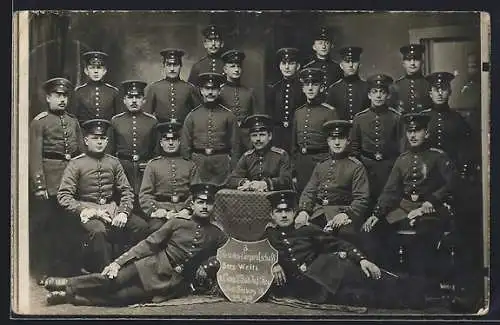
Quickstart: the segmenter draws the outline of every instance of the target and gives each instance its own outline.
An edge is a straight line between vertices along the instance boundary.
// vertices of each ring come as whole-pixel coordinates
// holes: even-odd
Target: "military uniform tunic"
[[[274,146],[285,149],[289,153],[291,153],[293,148],[291,147],[292,127],[295,111],[296,109],[304,104],[306,100],[302,87],[297,77],[289,79],[283,79],[269,86],[268,87],[266,93],[266,108],[267,114],[271,116],[275,125],[272,142]]]
[[[90,81],[75,88],[75,91],[73,96],[75,103],[73,112],[81,124],[82,123],[91,119],[103,119],[110,120],[115,115],[119,113],[123,110],[119,95],[119,90],[115,87],[107,83]]]
[[[87,208],[92,208],[106,211],[111,219],[121,212],[129,215],[124,230],[131,238],[125,238],[134,244],[146,236],[147,225],[145,221],[131,213],[134,201],[134,194],[120,162],[117,158],[107,154],[100,155],[90,154],[81,154],[70,161],[64,172],[57,196],[58,203],[69,213],[78,218],[83,210]],[[89,248],[93,265],[89,269],[96,271],[100,271],[113,260],[113,248],[110,242],[119,242],[123,240],[122,230],[105,223],[98,218],[93,218],[82,224],[87,233]]]
[[[202,104],[189,113],[184,122],[181,135],[181,150],[185,158],[194,161],[198,168],[197,177],[206,182],[212,181],[221,184],[225,181],[231,170],[236,164],[240,155],[239,138],[239,130],[236,117],[229,109],[218,103],[212,103],[208,104]]]
[[[155,82],[148,86],[145,97],[146,101],[142,111],[151,113],[156,116],[159,122],[166,122],[174,120],[182,124],[185,118],[189,112],[200,104],[200,96],[195,86],[178,78],[174,79],[166,78]]]
[[[297,188],[299,193],[303,190],[307,183],[316,164],[321,161],[327,158],[329,151],[326,136],[322,131],[322,126],[326,121],[339,119],[335,108],[325,103],[307,103],[296,110],[293,123],[291,143],[292,145],[293,158],[292,171],[297,178]]]
[[[370,186],[370,194],[373,201],[377,199],[384,186],[392,168],[394,162],[401,152],[404,141],[401,122],[399,113],[390,107],[384,106],[376,108],[369,108],[357,114],[354,119],[350,137],[351,139],[351,148],[353,155],[358,156],[366,167],[368,171]]]
[[[433,147],[441,149],[447,153],[458,168],[460,168],[470,160],[474,153],[474,149],[469,148],[471,141],[471,129],[469,125],[461,115],[457,112],[452,110],[448,105],[440,106],[436,105],[429,109],[423,111],[423,113],[431,116],[428,127],[429,137],[429,142]]]
[[[56,196],[63,172],[69,160],[77,155],[83,148],[81,129],[76,118],[66,112],[60,114],[49,111],[45,111],[37,115],[32,121],[30,125],[30,173],[33,191],[46,190],[50,196]]]
[[[145,169],[141,187],[139,193],[139,202],[142,210],[146,216],[150,217],[152,213],[159,209],[164,209],[167,211],[174,211],[178,212],[187,206],[190,200],[190,186],[191,182],[195,176],[196,166],[192,161],[186,160],[178,154],[174,155],[170,155],[164,154],[164,155],[156,157],[149,161]],[[157,230],[163,223],[166,219],[151,218],[149,222],[150,224],[150,230]]]
[[[120,160],[125,170],[128,179],[135,193],[138,194],[142,179],[139,169],[139,163],[144,163],[150,159],[153,155],[157,141],[155,127],[157,123],[157,119],[151,114],[139,111],[135,113],[127,112],[120,113],[111,119],[111,125],[113,129],[111,145],[115,154]]]
[[[349,120],[353,120],[355,115],[371,105],[368,96],[368,85],[366,81],[360,79],[358,75],[354,76],[347,76],[332,84],[328,89],[326,98],[326,102],[337,109],[337,112],[340,119]]]
[[[188,80],[191,84],[198,85],[198,75],[202,73],[213,72],[217,73],[224,74],[223,69],[224,63],[220,57],[220,52],[214,55],[207,55],[203,57],[197,62],[192,66],[189,76]]]
[[[266,181],[269,191],[275,191],[288,189],[292,189],[292,181],[289,155],[282,149],[271,146],[261,150],[251,149],[243,154],[235,168],[231,174],[228,183],[228,187],[235,189],[245,181]]]
[[[431,100],[429,95],[430,87],[429,83],[421,73],[416,75],[406,75],[395,81],[391,91],[391,106],[395,108],[402,113],[415,113],[420,112],[430,106]]]
[[[330,59],[321,60],[316,57],[312,59],[312,60],[305,64],[303,68],[315,68],[323,70],[327,73],[324,78],[324,83],[326,87],[328,87],[342,78],[343,72],[339,65],[339,63],[334,61]]]
[[[207,220],[195,217],[189,219],[175,218],[168,221],[157,231],[153,233],[116,259],[115,262],[123,266],[118,273],[117,279],[121,278],[122,273],[132,273],[131,281],[120,281],[121,285],[117,286],[110,285],[117,280],[112,280],[99,274],[70,278],[68,287],[72,293],[89,297],[94,304],[110,304],[123,305],[140,302],[145,302],[154,297],[159,301],[189,294],[189,285],[193,280],[195,272],[200,266],[208,271],[215,266],[215,256],[218,248],[226,242],[227,238],[224,232]],[[135,266],[135,271],[130,271],[130,266]]]

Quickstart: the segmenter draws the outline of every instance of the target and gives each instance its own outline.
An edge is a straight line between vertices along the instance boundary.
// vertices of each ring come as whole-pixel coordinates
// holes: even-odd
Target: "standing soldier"
[[[327,88],[332,84],[341,79],[343,74],[338,62],[333,61],[330,57],[330,52],[333,47],[333,42],[332,37],[329,31],[326,27],[321,27],[315,34],[313,43],[312,48],[314,52],[314,57],[308,62],[304,66],[304,68],[315,68],[320,69],[325,71],[326,73],[324,77],[324,86]]]
[[[30,245],[32,261],[36,268],[38,281],[42,281],[44,277],[50,272],[62,274],[71,270],[67,268],[72,261],[68,259],[72,254],[69,249],[65,250],[71,243],[67,246],[55,245],[56,233],[62,227],[68,228],[70,224],[63,211],[57,203],[56,195],[65,168],[71,158],[77,155],[82,148],[82,137],[77,118],[67,113],[68,95],[73,87],[69,80],[62,78],[54,78],[47,81],[43,84],[49,109],[37,115],[30,124],[30,175],[34,197],[30,219],[30,231],[33,235]],[[57,242],[65,239],[57,236]],[[64,236],[69,233],[63,232],[58,234]],[[56,266],[50,270],[49,265]]]
[[[266,115],[257,114],[247,117],[241,127],[249,129],[250,139],[254,148],[245,152],[234,169],[228,181],[228,186],[233,189],[255,191],[272,191],[288,189],[292,189],[292,181],[289,154],[284,150],[271,145],[272,135],[272,120],[270,116]]]
[[[292,135],[291,144],[292,142],[293,162],[292,172],[297,181],[297,191],[300,194],[308,182],[311,175],[316,164],[324,160],[328,157],[329,151],[326,136],[322,131],[322,125],[327,121],[337,119],[336,109],[328,104],[322,102],[322,98],[321,93],[326,89],[323,82],[325,71],[318,69],[308,68],[300,71],[299,77],[307,102],[296,110],[293,122]]]
[[[363,50],[361,47],[345,47],[339,50],[342,57],[340,64],[340,66],[343,72],[343,77],[328,88],[326,99],[327,103],[336,108],[339,118],[352,121],[357,113],[367,108],[370,104],[368,97],[368,89],[367,82],[359,78],[360,57]]]
[[[163,67],[165,71],[165,78],[153,83],[146,88],[145,102],[143,111],[151,113],[156,116],[159,122],[172,121],[176,121],[182,124],[188,113],[195,107],[199,105],[200,101],[198,92],[194,85],[188,82],[181,80],[179,76],[182,66],[182,58],[185,54],[184,50],[178,49],[163,49],[160,53],[163,58]]]
[[[137,80],[130,80],[122,82],[124,94],[123,102],[127,108],[127,112],[120,113],[112,118],[111,123],[113,130],[112,132],[113,136],[112,141],[113,151],[120,160],[130,184],[136,196],[138,195],[142,179],[141,170],[147,161],[152,158],[156,142],[155,127],[157,123],[157,119],[152,114],[141,111],[144,103],[144,90],[147,84],[145,82]]]
[[[282,48],[277,51],[277,55],[279,62],[279,68],[283,78],[269,87],[266,92],[266,106],[267,114],[271,116],[275,125],[272,143],[274,146],[285,149],[289,154],[291,151],[292,123],[296,109],[305,103],[305,97],[298,79],[298,72],[300,68],[300,64],[298,61],[298,49],[294,48]]]
[[[224,71],[227,80],[222,87],[221,92],[221,104],[230,109],[235,114],[239,127],[247,116],[254,114],[255,104],[254,90],[241,85],[240,80],[243,71],[242,68],[242,64],[245,58],[245,54],[243,52],[236,50],[229,50],[223,54],[221,58],[224,62]],[[252,147],[248,134],[245,129],[240,129],[242,150],[241,151],[249,150]]]
[[[424,46],[419,44],[410,44],[400,48],[400,51],[403,56],[402,64],[405,70],[405,75],[396,80],[391,91],[391,105],[401,113],[405,112],[420,112],[431,105],[428,95],[429,89],[429,84],[422,72],[423,54],[425,50]]]
[[[428,128],[430,145],[434,147],[445,151],[450,157],[456,166],[462,173],[466,171],[467,167],[471,165],[468,157],[471,157],[474,152],[474,148],[469,148],[471,130],[470,126],[460,114],[449,107],[448,101],[451,94],[451,82],[454,78],[453,74],[446,72],[435,72],[426,77],[432,88],[429,93],[432,103],[429,109],[422,111],[431,117]]]
[[[160,136],[160,145],[162,152],[160,156],[156,157],[149,161],[146,167],[139,194],[139,200],[142,211],[148,217],[149,233],[156,231],[169,219],[175,214],[183,210],[188,207],[190,201],[189,196],[189,187],[195,175],[196,167],[194,163],[181,157],[180,152],[180,132],[182,125],[176,122],[165,122],[157,125],[157,129]]]
[[[354,155],[360,157],[368,172],[370,188],[371,204],[374,204],[381,192],[385,184],[390,173],[395,160],[400,154],[403,142],[401,138],[402,127],[400,121],[400,113],[392,108],[388,106],[389,88],[393,81],[391,77],[382,74],[378,74],[368,78],[369,91],[368,96],[371,102],[370,107],[360,112],[354,117],[353,126],[351,130],[351,141],[352,151]]]
[[[105,153],[105,149],[108,143],[107,131],[110,124],[107,120],[96,119],[84,122],[82,126],[85,132],[84,140],[87,147],[87,152],[72,159],[65,169],[57,195],[58,203],[74,218],[79,219],[86,234],[89,258],[86,258],[85,266],[89,271],[100,272],[107,265],[111,263],[116,252],[113,248],[113,244],[123,245],[136,243],[147,236],[147,223],[139,217],[131,213],[133,208],[134,195],[121,164],[117,158]]]
[[[202,32],[204,38],[203,45],[207,53],[207,55],[203,57],[192,66],[188,80],[191,84],[198,85],[198,76],[203,73],[210,72],[223,74],[223,62],[220,57],[224,44],[221,31],[216,25],[208,25]]]
[[[454,165],[446,153],[439,149],[433,148],[428,141],[429,135],[427,128],[430,117],[423,114],[409,113],[404,115],[404,119],[406,126],[406,136],[410,145],[409,150],[400,155],[396,161],[394,167],[373,211],[373,215],[369,217],[363,226],[364,230],[370,232],[376,224],[375,229],[389,246],[391,242],[391,237],[395,236],[397,230],[415,229],[417,235],[409,246],[410,272],[420,275],[432,275],[431,268],[436,266],[438,262],[435,258],[437,244],[446,226],[450,220],[450,195],[456,180],[456,171]],[[380,223],[386,227],[379,228],[377,222],[384,220]],[[395,251],[397,247],[387,247]]]
[[[369,188],[368,177],[366,169],[358,159],[349,155],[348,145],[349,141],[349,132],[353,124],[344,120],[334,120],[324,123],[323,131],[327,136],[327,140],[330,152],[330,157],[316,165],[310,179],[300,197],[299,204],[299,213],[295,222],[305,223],[309,220],[327,231],[332,231],[338,236],[353,243],[359,244],[362,249],[367,250],[371,249],[370,245],[362,245],[359,230],[365,220],[369,201]]]
[[[236,117],[229,109],[220,104],[220,87],[224,83],[225,79],[223,75],[215,73],[202,73],[198,78],[198,84],[203,101],[203,103],[188,114],[184,122],[181,137],[181,149],[185,158],[194,161],[198,168],[197,179],[203,182],[208,182],[220,184],[224,183],[231,170],[236,164],[240,156],[239,129]]]
[[[84,72],[88,79],[86,83],[75,88],[74,101],[75,99],[74,112],[80,123],[80,124],[90,119],[103,119],[110,120],[115,115],[122,111],[118,97],[120,91],[115,87],[102,81],[107,72],[106,61],[108,55],[103,52],[92,51],[83,54],[85,67]]]

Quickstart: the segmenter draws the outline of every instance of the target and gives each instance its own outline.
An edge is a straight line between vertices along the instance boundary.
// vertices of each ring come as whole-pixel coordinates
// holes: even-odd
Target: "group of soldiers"
[[[276,57],[283,78],[266,89],[266,104],[264,110],[257,108],[253,90],[240,83],[245,53],[238,50],[223,51],[222,33],[211,24],[203,32],[206,55],[193,66],[187,82],[179,78],[184,50],[169,48],[161,51],[165,78],[149,85],[142,80],[126,80],[121,85],[122,91],[105,82],[107,53],[93,51],[84,54],[86,83],[73,89],[70,80],[54,77],[43,84],[48,108],[33,119],[30,128],[30,175],[33,187],[31,256],[41,284],[46,284],[46,275],[67,276],[87,272],[102,272],[103,276],[116,277],[118,269],[115,258],[119,256],[120,266],[130,259],[139,259],[184,227],[188,228],[177,240],[174,248],[165,255],[174,270],[183,263],[192,263],[192,251],[197,245],[196,222],[187,226],[177,219],[190,220],[207,211],[194,203],[201,192],[213,197],[215,188],[225,187],[245,191],[292,191],[294,223],[298,226],[315,226],[357,246],[372,260],[385,265],[395,231],[412,228],[418,233],[411,248],[411,271],[418,276],[430,276],[435,260],[435,248],[453,215],[453,190],[460,170],[471,163],[466,150],[470,127],[460,115],[448,106],[454,74],[438,71],[424,77],[422,73],[423,46],[415,43],[400,48],[406,75],[395,81],[388,75],[376,74],[363,81],[359,76],[361,47],[346,47],[339,50],[341,62],[330,60],[331,36],[326,28],[321,28],[313,41],[314,58],[302,68],[297,48],[281,48]],[[84,266],[73,258],[82,241],[86,257]],[[147,285],[164,290],[168,285],[152,276]],[[220,244],[222,236],[210,227],[211,238]],[[73,232],[68,229],[83,231],[83,241]],[[64,238],[49,236],[57,231]],[[138,275],[129,272],[127,280]],[[276,278],[283,279],[277,270]]]

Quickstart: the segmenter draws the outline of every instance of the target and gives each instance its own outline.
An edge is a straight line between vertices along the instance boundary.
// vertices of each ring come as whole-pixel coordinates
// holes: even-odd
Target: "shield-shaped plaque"
[[[264,296],[269,289],[273,281],[272,266],[278,262],[278,251],[271,245],[267,239],[251,242],[240,241],[231,237],[217,252],[217,258],[220,264],[220,267],[217,273],[217,281],[221,290],[228,299],[232,302],[254,303]]]

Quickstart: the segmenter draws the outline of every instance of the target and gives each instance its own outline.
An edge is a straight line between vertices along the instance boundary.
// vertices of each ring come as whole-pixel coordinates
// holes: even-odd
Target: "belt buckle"
[[[338,252],[338,255],[340,259],[346,259],[347,257],[347,253],[345,251],[342,251]]]
[[[213,153],[213,149],[211,148],[205,148],[205,151],[206,155],[211,155]]]
[[[65,154],[64,156],[66,160],[69,160],[67,161],[71,160],[71,155],[69,154]]]
[[[179,197],[178,195],[175,195],[171,196],[171,199],[173,203],[175,203],[179,202]]]
[[[306,272],[307,271],[307,267],[305,263],[304,262],[301,266],[300,264],[299,270],[303,272]]]
[[[183,266],[182,265],[178,265],[173,269],[178,273],[182,273],[183,269]]]
[[[376,153],[375,154],[375,158],[378,162],[379,161],[383,159],[383,157],[382,153],[378,152]]]
[[[283,124],[284,127],[287,128],[289,127],[289,122],[288,121],[284,121]]]
[[[176,123],[177,121],[177,119],[175,118],[171,118],[170,121],[172,123]]]
[[[329,204],[329,200],[327,199],[323,199],[322,201],[322,205],[325,206]]]
[[[99,198],[99,204],[102,205],[106,204],[106,199],[105,198],[101,198],[100,200]]]
[[[306,147],[302,147],[301,150],[302,154],[306,154],[307,152],[307,148]]]
[[[135,162],[139,161],[139,155],[136,154],[132,156],[132,160]]]
[[[414,202],[418,201],[419,197],[419,196],[418,194],[414,194],[414,193],[410,195],[412,201]]]

